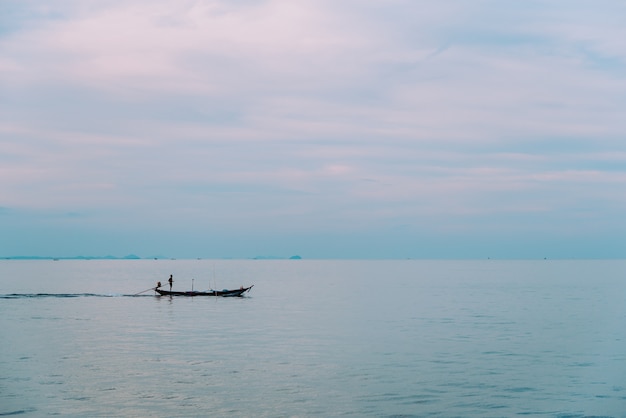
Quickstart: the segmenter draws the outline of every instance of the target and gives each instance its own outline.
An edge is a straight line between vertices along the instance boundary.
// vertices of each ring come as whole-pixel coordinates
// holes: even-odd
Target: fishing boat
[[[242,297],[244,293],[248,292],[254,285],[247,287],[241,287],[238,289],[232,289],[200,291],[171,291],[163,290],[159,288],[153,289],[161,296],[208,296],[231,297]]]

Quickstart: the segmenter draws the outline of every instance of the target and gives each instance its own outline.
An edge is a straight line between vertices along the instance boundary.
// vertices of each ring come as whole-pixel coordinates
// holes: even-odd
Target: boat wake
[[[93,297],[109,298],[114,297],[154,297],[150,294],[135,295],[131,294],[108,294],[86,293],[13,293],[11,294],[0,294],[0,299],[18,299],[41,298],[70,298]]]

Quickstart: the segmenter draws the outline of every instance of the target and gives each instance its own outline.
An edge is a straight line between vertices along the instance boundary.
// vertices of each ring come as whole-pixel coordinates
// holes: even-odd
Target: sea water
[[[137,417],[183,417],[208,416],[273,417],[395,416],[480,417],[542,416],[557,417],[626,417],[626,261],[420,261],[234,260],[1,260],[0,265],[0,416]],[[255,285],[245,298],[185,297],[157,297],[152,290],[136,295],[172,275],[175,290],[203,290]]]

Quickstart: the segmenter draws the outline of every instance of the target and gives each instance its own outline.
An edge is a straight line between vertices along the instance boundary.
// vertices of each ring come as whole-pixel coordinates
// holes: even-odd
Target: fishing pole
[[[216,290],[217,290],[216,278],[215,265],[214,263],[213,266],[213,289]]]

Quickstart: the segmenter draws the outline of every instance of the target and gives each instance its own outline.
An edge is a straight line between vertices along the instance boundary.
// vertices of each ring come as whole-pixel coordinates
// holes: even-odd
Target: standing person
[[[173,278],[173,277],[171,274],[168,280],[170,288],[170,292],[172,290]]]

